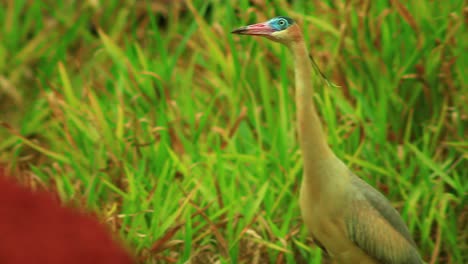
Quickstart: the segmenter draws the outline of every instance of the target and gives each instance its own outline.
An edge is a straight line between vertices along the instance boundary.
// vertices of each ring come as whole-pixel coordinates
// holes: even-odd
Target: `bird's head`
[[[287,45],[293,42],[300,40],[302,36],[299,28],[293,19],[283,16],[279,16],[266,21],[266,22],[254,24],[238,28],[232,31],[231,33],[238,34],[247,35],[262,36],[274,41],[282,43]]]

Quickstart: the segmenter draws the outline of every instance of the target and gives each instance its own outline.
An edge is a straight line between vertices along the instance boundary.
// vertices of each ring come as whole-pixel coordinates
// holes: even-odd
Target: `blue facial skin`
[[[268,21],[268,25],[269,25],[276,31],[281,31],[286,29],[292,25],[294,24],[294,20],[288,17],[283,16],[279,16],[279,17],[272,18],[272,19]]]

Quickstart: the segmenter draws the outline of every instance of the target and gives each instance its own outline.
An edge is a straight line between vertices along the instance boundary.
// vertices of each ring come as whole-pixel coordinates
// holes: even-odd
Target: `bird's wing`
[[[347,227],[348,237],[370,256],[378,260],[382,263],[401,264],[414,264],[423,263],[417,250],[414,242],[405,224],[398,213],[384,196],[361,179],[353,175],[352,180],[352,186],[363,196],[352,200],[352,204],[346,219]]]

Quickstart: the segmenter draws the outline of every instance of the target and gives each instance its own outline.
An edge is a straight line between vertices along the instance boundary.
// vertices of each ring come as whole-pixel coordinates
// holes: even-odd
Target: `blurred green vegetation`
[[[0,2],[0,160],[28,184],[56,190],[64,201],[72,201],[97,211],[104,221],[134,248],[139,261],[147,263],[320,263],[320,252],[308,239],[300,219],[297,197],[302,165],[295,132],[294,80],[291,58],[284,47],[261,39],[240,38],[229,33],[233,28],[281,15],[291,16],[301,24],[312,55],[328,78],[341,87],[328,87],[322,83],[315,100],[327,129],[331,146],[355,173],[383,192],[402,213],[427,263],[466,263],[468,248],[468,161],[467,122],[468,118],[466,6],[463,0],[433,1],[418,0],[312,1],[231,1],[231,6],[223,1],[70,1],[66,2],[14,0]]]

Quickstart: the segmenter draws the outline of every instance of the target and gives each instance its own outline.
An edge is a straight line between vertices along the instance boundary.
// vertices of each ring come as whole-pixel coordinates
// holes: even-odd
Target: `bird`
[[[343,264],[372,264],[376,263],[389,264],[415,264],[424,263],[416,245],[405,223],[398,212],[384,195],[353,173],[337,156],[329,146],[317,111],[313,99],[314,89],[312,77],[312,62],[300,27],[296,21],[289,17],[283,16],[277,16],[265,22],[243,26],[232,31],[233,34],[257,36],[263,37],[286,46],[292,55],[294,63],[295,87],[296,121],[299,143],[302,154],[303,166],[303,174],[299,196],[299,204],[302,218],[314,241],[323,250],[326,261],[332,261]]]

